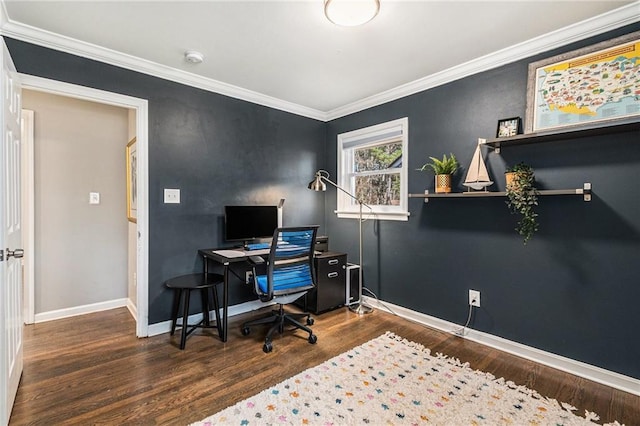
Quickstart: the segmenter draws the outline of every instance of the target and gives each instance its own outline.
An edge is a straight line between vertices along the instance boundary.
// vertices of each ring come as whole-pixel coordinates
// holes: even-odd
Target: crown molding
[[[0,30],[1,35],[44,47],[146,74],[242,100],[310,118],[326,122],[326,113],[300,105],[236,86],[190,73],[92,44],[13,21],[9,19],[4,21]]]
[[[478,73],[502,66],[571,43],[640,21],[638,11],[640,0],[609,12],[527,41],[469,61],[442,71],[326,112],[310,108],[226,83],[200,76],[78,40],[12,21],[7,17],[4,1],[0,0],[0,34],[15,39],[157,77],[294,114],[321,121],[329,121],[417,93]]]
[[[438,86],[475,74],[492,69],[593,36],[640,21],[640,0],[603,14],[507,48],[489,54],[425,77],[332,110],[326,113],[326,121],[332,120],[414,94]]]

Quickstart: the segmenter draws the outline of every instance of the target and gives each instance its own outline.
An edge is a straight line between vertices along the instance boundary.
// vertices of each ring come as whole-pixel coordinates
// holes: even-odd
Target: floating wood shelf
[[[410,198],[424,198],[424,202],[427,203],[430,198],[473,198],[496,197],[506,197],[506,192],[502,191],[498,192],[484,191],[462,192],[456,193],[430,193],[426,189],[424,194],[408,194]],[[537,194],[541,196],[560,195],[582,195],[585,202],[591,201],[591,183],[584,183],[583,188],[569,189],[545,190],[537,190]]]
[[[630,120],[616,121],[616,124],[606,123],[608,122],[569,128],[515,135],[510,137],[488,139],[483,144],[487,146],[492,147],[498,152],[503,147],[546,142],[576,138],[619,133],[636,131],[640,131],[640,121],[636,119]]]

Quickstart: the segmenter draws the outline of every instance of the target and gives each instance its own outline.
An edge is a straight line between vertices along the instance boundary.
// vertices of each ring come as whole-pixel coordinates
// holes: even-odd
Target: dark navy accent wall
[[[592,182],[594,195],[590,204],[578,196],[552,196],[539,198],[540,230],[526,246],[514,230],[517,219],[509,213],[504,198],[451,199],[409,200],[410,218],[408,222],[368,221],[364,223],[364,282],[380,299],[458,324],[465,324],[468,311],[468,289],[481,290],[481,307],[475,311],[471,328],[640,379],[640,328],[638,263],[640,259],[640,197],[636,191],[640,176],[640,135],[638,131],[607,136],[592,137],[505,148],[499,154],[482,148],[495,184],[490,190],[504,190],[504,167],[524,160],[534,167],[539,189],[581,188],[584,182]],[[453,152],[465,168],[455,179],[456,191],[466,190],[461,184],[479,137],[494,138],[498,119],[525,115],[528,63],[640,29],[640,23],[623,29],[450,83],[329,122],[327,136],[329,172],[335,177],[336,138],[339,133],[409,116],[409,193],[420,193],[434,189],[433,174],[415,171],[431,157]],[[332,249],[348,251],[350,262],[357,262],[358,246],[357,221],[335,218],[335,191],[326,193],[327,226]]]
[[[325,123],[90,60],[10,39],[5,40],[19,72],[141,98],[148,100],[149,110],[149,324],[170,319],[171,294],[163,287],[164,280],[176,275],[202,271],[202,261],[197,254],[197,248],[215,247],[223,244],[223,205],[228,204],[276,204],[284,197],[284,225],[324,224],[324,199],[306,188],[314,173],[323,163],[325,152]],[[249,286],[231,285],[230,303],[234,304],[255,299]],[[163,188],[180,188],[181,204],[163,204]]]

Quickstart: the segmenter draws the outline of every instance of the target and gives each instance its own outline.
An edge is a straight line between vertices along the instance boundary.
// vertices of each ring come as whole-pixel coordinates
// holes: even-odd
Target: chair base
[[[307,325],[313,325],[314,321],[310,313],[289,313],[284,310],[284,307],[281,303],[278,310],[274,310],[270,316],[246,322],[242,326],[242,334],[246,336],[250,333],[250,327],[256,325],[272,325],[267,333],[263,347],[263,351],[267,353],[271,352],[273,348],[272,343],[272,337],[276,331],[282,335],[284,332],[285,325],[290,325],[294,327],[293,330],[300,329],[309,333],[308,342],[314,345],[317,341],[317,337]],[[306,317],[306,325],[298,321]]]

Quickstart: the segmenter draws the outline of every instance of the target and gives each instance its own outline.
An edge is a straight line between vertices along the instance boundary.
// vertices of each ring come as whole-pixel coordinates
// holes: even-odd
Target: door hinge
[[[0,249],[0,261],[3,261],[4,259],[4,251]]]

